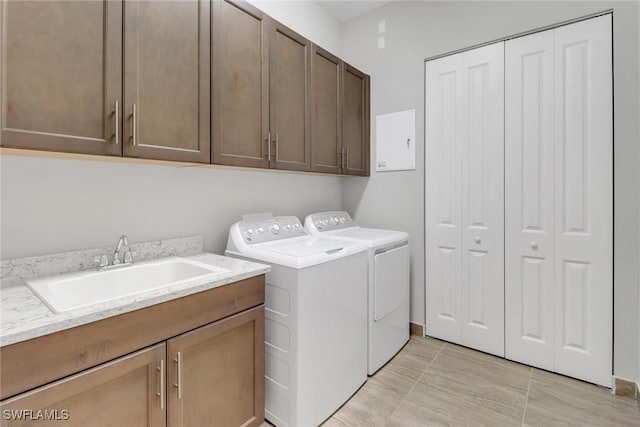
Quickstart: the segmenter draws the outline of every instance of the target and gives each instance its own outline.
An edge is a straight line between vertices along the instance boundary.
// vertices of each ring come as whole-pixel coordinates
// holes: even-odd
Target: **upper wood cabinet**
[[[121,155],[122,148],[117,104],[121,104],[122,82],[122,2],[105,1],[54,1],[50,2],[2,1],[0,7],[2,33],[1,96],[1,122],[0,145],[7,147],[92,154]]]
[[[355,175],[369,175],[369,77],[242,0],[171,0],[161,1],[3,1],[0,6],[2,60],[0,69],[3,85],[0,95],[0,146],[18,148],[277,169]]]
[[[264,168],[269,167],[269,147],[270,143],[268,134],[269,120],[268,16],[246,2],[224,1],[213,1],[212,106],[213,121],[212,156],[213,163]]]
[[[71,427],[81,427],[93,425],[129,426],[148,427],[162,427],[166,425],[165,392],[164,363],[166,351],[166,344],[162,343],[157,345],[26,393],[5,401],[1,405],[3,414],[31,410],[34,416],[41,410],[48,411],[49,416],[56,417],[59,421],[31,421],[27,412],[21,420],[18,414],[14,419],[4,419],[2,425],[7,427],[33,425],[63,425]]]
[[[310,145],[308,100],[309,90],[311,42],[274,20],[246,2],[225,0],[214,3],[212,79],[213,91],[212,107],[213,117],[213,163],[244,166],[296,170],[310,170]]]
[[[279,169],[298,170],[310,170],[311,153],[310,148],[310,131],[309,98],[311,55],[311,42],[278,22],[271,18],[269,28],[269,78],[270,86],[269,109],[270,124],[269,128],[273,145],[271,161],[271,167]]]
[[[369,147],[369,135],[370,131],[369,122],[369,77],[348,64],[342,63],[342,141],[344,157],[343,164],[343,173],[349,175],[359,175],[368,176],[370,164]]]
[[[313,45],[312,49],[311,74],[311,107],[312,171],[330,173],[369,176],[369,77],[321,48]]]
[[[209,163],[210,157],[210,0],[191,0],[187,1],[125,1],[124,18],[124,100],[123,104],[124,146],[124,156]]]
[[[312,48],[311,63],[311,122],[312,156],[311,171],[340,174],[342,170],[342,134],[341,130],[342,118],[340,96],[341,72],[340,59],[314,44]]]

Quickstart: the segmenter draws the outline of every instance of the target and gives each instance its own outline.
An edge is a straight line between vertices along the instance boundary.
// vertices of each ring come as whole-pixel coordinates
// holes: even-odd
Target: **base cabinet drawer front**
[[[164,371],[166,350],[166,345],[162,343],[42,387],[2,402],[2,427],[63,425],[71,427],[102,426],[158,427],[166,426],[166,416]]]
[[[264,306],[262,305],[179,336],[167,342],[168,367],[167,371],[168,393],[167,397],[169,425],[173,427],[200,426],[208,425],[224,427],[229,426],[258,426],[264,421]]]

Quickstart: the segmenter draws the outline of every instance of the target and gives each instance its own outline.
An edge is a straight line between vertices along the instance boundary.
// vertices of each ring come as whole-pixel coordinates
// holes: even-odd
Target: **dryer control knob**
[[[286,224],[285,227],[286,230],[290,230],[292,228],[291,224]]]
[[[258,234],[259,233],[263,233],[265,231],[264,228],[261,227],[257,229]]]
[[[275,224],[271,226],[271,230],[273,234],[278,234],[280,231],[280,226],[277,224]]]

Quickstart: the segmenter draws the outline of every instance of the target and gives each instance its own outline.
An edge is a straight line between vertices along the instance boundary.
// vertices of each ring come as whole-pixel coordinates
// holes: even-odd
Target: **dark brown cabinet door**
[[[272,149],[271,168],[306,171],[310,170],[310,133],[309,98],[311,51],[311,42],[274,20],[270,20],[269,37],[269,57],[270,91],[269,105],[270,131],[273,145]]]
[[[164,399],[166,398],[165,375],[164,371],[166,348],[164,343],[152,347],[121,358],[4,401],[0,407],[4,415],[11,414],[10,419],[4,418],[2,425],[8,427],[34,425],[42,426],[53,425],[62,425],[71,427],[100,426],[162,427],[166,425],[166,412]],[[27,411],[36,416],[39,410],[46,410],[49,417],[58,417],[58,421],[30,420]],[[21,412],[24,416],[19,420]]]
[[[166,1],[125,1],[124,38],[124,156],[133,157],[210,163],[210,0]]]
[[[194,426],[259,426],[264,420],[264,304],[232,316],[169,340],[167,346],[169,363],[167,374],[169,388],[168,401],[169,427]]]
[[[348,64],[343,63],[342,120],[342,139],[344,154],[343,173],[349,175],[356,175],[369,176],[369,146],[369,77]]]
[[[213,1],[213,28],[212,93],[213,139],[212,137],[213,163],[254,167],[269,167],[269,138],[268,129],[269,123],[268,102],[269,98],[268,51],[268,16],[246,2],[224,1]]]
[[[311,161],[311,170],[316,172],[333,173],[340,174],[342,169],[342,134],[341,127],[342,118],[340,97],[341,73],[340,59],[319,47],[312,44],[311,65],[311,147],[312,154]]]
[[[116,102],[120,108],[122,87],[121,82],[122,60],[122,2],[103,1],[1,1],[0,6],[2,62],[1,118],[0,145],[7,147],[92,154],[120,155],[122,150]]]

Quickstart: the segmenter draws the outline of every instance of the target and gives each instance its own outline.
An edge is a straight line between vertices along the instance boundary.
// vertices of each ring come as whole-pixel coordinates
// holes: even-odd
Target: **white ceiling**
[[[341,22],[345,22],[356,17],[364,14],[374,9],[393,1],[394,0],[317,0],[319,3]]]

